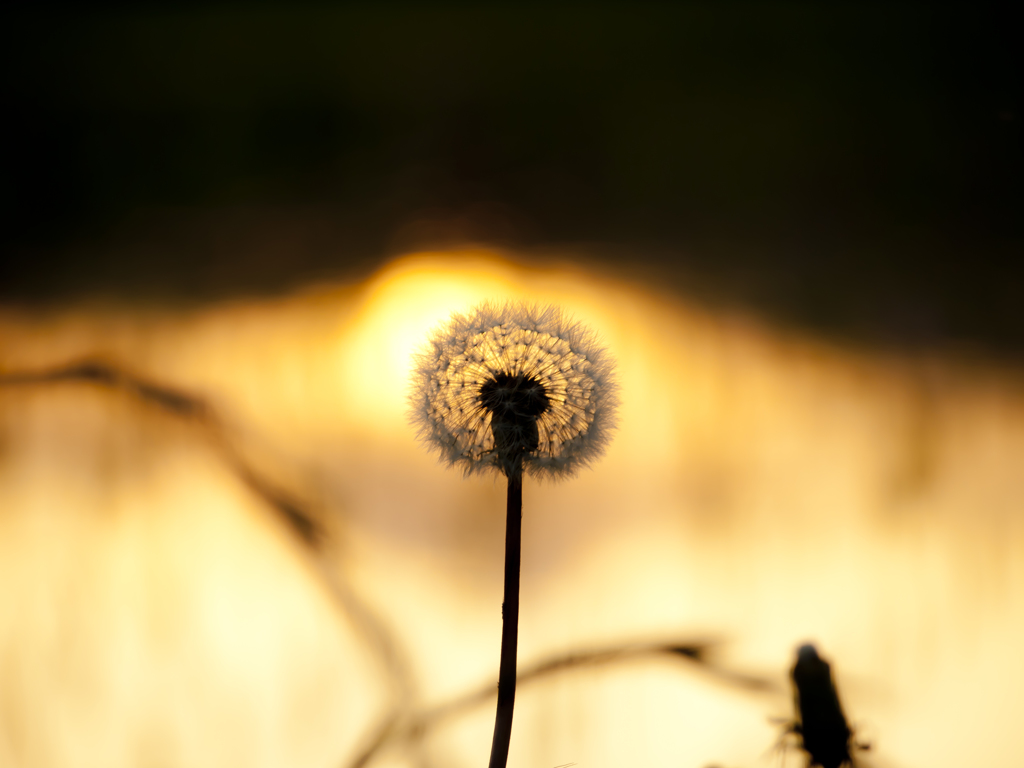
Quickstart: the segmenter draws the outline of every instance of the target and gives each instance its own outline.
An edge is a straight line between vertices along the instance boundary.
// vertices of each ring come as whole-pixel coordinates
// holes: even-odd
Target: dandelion
[[[484,303],[467,315],[454,314],[447,325],[436,330],[423,350],[416,355],[410,403],[419,434],[449,465],[461,467],[466,474],[496,470],[508,478],[503,617],[497,709],[489,768],[504,768],[507,762],[515,695],[523,475],[567,477],[600,457],[612,431],[617,401],[611,361],[590,330],[563,315],[558,308],[509,304],[502,306]]]
[[[421,435],[448,464],[460,466],[467,474],[495,469],[511,477],[518,463],[529,475],[569,476],[599,457],[608,441],[617,402],[608,356],[585,326],[567,319],[556,307],[539,308],[516,304],[502,306],[483,304],[468,315],[455,314],[447,325],[435,331],[425,349],[417,355],[413,379],[412,414]]]

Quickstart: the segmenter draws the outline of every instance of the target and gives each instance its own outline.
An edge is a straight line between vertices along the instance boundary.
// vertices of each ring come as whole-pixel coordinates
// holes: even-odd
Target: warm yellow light
[[[361,293],[359,307],[353,318],[339,329],[336,357],[337,378],[344,388],[339,394],[360,406],[352,413],[364,426],[377,432],[405,428],[406,421],[404,407],[412,352],[425,341],[427,332],[448,318],[453,311],[463,310],[486,299],[501,300],[526,295],[523,276],[509,264],[489,253],[472,253],[460,257],[455,263],[441,254],[417,254],[394,263],[371,280]]]
[[[1022,753],[1010,720],[1024,709],[1017,684],[1024,633],[1024,393],[1012,373],[857,352],[788,334],[736,315],[698,310],[675,298],[569,266],[527,267],[498,252],[476,251],[405,256],[359,285],[318,285],[289,296],[184,309],[90,308],[0,314],[0,371],[32,370],[94,356],[204,400],[222,431],[154,409],[92,382],[0,389],[0,765],[128,767],[159,757],[166,766],[343,764],[369,736],[369,723],[389,701],[376,644],[349,606],[336,611],[322,575],[328,574],[375,611],[406,666],[409,704],[436,704],[487,681],[496,667],[500,614],[502,495],[498,481],[447,471],[415,441],[405,413],[410,356],[436,325],[486,299],[556,304],[595,330],[618,363],[621,426],[603,460],[571,481],[525,487],[521,657],[526,664],[558,651],[652,637],[724,636],[723,661],[783,679],[795,644],[812,639],[837,663],[851,716],[869,721],[881,762],[906,765],[1018,764]],[[776,735],[767,717],[790,714],[787,694],[762,700],[659,663],[557,677],[521,693],[512,753],[515,766],[757,765]],[[216,448],[230,443],[263,478],[329,517],[338,549],[318,565]],[[436,764],[469,764],[487,753],[490,712],[455,719],[425,737]],[[414,766],[411,754],[395,751],[377,765]]]

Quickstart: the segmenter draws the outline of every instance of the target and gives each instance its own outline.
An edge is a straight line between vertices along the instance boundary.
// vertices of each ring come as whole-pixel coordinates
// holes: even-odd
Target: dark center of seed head
[[[498,454],[505,458],[509,458],[518,453],[536,451],[539,445],[539,437],[536,421],[549,407],[550,402],[543,386],[537,379],[521,374],[498,373],[482,385],[479,398],[482,406],[492,414],[492,429]]]
[[[535,378],[520,374],[499,373],[482,385],[480,395],[480,401],[484,408],[491,412],[494,419],[517,421],[535,420],[549,408],[549,399],[542,384]]]

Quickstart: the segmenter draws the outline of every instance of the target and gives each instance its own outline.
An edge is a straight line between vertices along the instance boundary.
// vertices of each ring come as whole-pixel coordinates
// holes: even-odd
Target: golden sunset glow
[[[946,357],[903,359],[785,333],[748,317],[683,305],[667,295],[571,267],[529,268],[498,252],[480,251],[407,255],[358,285],[318,285],[286,296],[189,309],[86,305],[51,311],[0,311],[0,374],[38,372],[91,358],[205,402],[213,417],[183,416],[96,381],[6,383],[0,395],[0,766],[349,766],[390,711],[409,718],[496,681],[502,573],[503,485],[447,469],[415,439],[406,404],[412,353],[438,323],[485,300],[554,304],[595,331],[616,361],[621,425],[603,457],[570,483],[525,483],[520,666],[571,651],[638,642],[713,639],[719,668],[768,678],[777,689],[755,692],[682,660],[651,658],[559,672],[520,688],[509,765],[518,767],[770,766],[781,729],[769,719],[793,717],[786,673],[798,644],[812,639],[833,662],[849,717],[874,745],[865,766],[1017,765],[1024,753],[1015,725],[1024,709],[1024,397],[1020,372]],[[369,766],[417,766],[416,749],[438,766],[479,766],[489,750],[491,703],[441,718],[417,740],[387,742]],[[322,521],[329,537],[318,552],[304,545],[240,466]]]

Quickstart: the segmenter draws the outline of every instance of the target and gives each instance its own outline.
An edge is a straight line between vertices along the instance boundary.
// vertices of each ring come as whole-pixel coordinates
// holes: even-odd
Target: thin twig
[[[351,619],[360,632],[363,642],[377,658],[386,678],[390,681],[393,705],[383,722],[389,723],[398,717],[393,713],[405,710],[411,697],[411,670],[392,632],[371,607],[324,562],[322,547],[326,539],[325,514],[314,512],[315,505],[301,499],[300,495],[281,488],[250,464],[228,436],[228,431],[212,406],[199,396],[134,374],[117,365],[102,360],[86,359],[36,371],[7,372],[0,375],[0,385],[9,387],[56,384],[66,382],[92,383],[133,397],[143,404],[192,423],[205,434],[224,463],[296,536],[302,545],[301,552],[308,560],[333,598],[336,608]]]
[[[271,508],[286,525],[304,544],[315,548],[322,542],[325,532],[324,526],[310,510],[310,505],[301,502],[292,494],[279,487],[254,469],[226,437],[223,425],[212,407],[203,399],[190,393],[153,381],[101,360],[84,360],[42,370],[0,374],[0,386],[18,386],[75,382],[91,383],[127,394],[141,402],[177,418],[191,421],[203,429],[210,438],[224,461],[252,492]]]
[[[664,657],[677,659],[729,686],[756,693],[779,693],[780,687],[769,679],[728,669],[708,660],[708,652],[716,643],[705,641],[617,645],[595,650],[568,653],[555,656],[521,669],[516,678],[519,686],[531,683],[548,676],[576,669],[622,663],[648,658]],[[440,722],[483,704],[495,696],[494,684],[485,684],[474,690],[447,702],[429,709],[401,723],[396,718],[391,721],[388,728],[377,733],[370,746],[361,753],[356,761],[346,764],[346,768],[365,768],[386,746],[407,744],[416,740]]]

